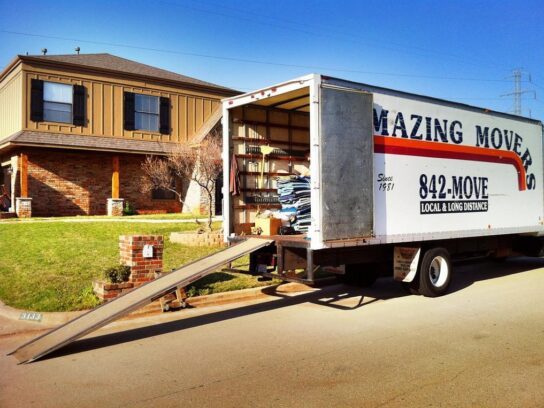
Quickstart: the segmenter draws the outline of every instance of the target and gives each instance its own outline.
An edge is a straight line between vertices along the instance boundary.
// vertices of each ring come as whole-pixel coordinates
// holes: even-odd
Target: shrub
[[[123,210],[123,215],[128,216],[137,214],[136,213],[136,211],[133,204],[132,204],[128,201],[126,201]]]
[[[128,281],[131,271],[129,266],[120,265],[113,267],[107,268],[104,272],[104,277],[108,282],[113,283],[120,283]]]

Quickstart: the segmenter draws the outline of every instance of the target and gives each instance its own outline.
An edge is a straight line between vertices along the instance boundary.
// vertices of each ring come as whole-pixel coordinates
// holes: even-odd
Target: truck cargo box
[[[544,212],[542,125],[540,121],[433,98],[312,74],[276,85],[223,100],[223,148],[224,170],[223,209],[225,238],[251,234],[257,216],[266,210],[275,211],[281,209],[277,191],[278,177],[288,177],[297,174],[297,168],[305,165],[309,168],[311,213],[308,231],[298,236],[312,250],[341,247],[416,242],[445,239],[514,234],[540,235],[544,229]]]

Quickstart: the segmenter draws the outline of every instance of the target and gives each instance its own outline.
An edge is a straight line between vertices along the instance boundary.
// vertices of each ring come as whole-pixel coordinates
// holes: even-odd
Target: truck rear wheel
[[[451,279],[452,267],[449,252],[443,248],[433,248],[426,251],[420,263],[417,280],[419,284],[418,291],[421,295],[428,297],[437,297],[446,293],[448,289]]]

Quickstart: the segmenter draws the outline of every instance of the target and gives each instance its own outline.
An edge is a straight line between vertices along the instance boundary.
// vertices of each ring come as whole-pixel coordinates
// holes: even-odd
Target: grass
[[[99,303],[92,290],[92,280],[101,277],[105,268],[117,265],[119,261],[118,242],[119,235],[128,234],[161,234],[165,237],[164,260],[164,270],[168,271],[183,264],[218,250],[220,248],[192,247],[171,243],[168,239],[170,232],[191,231],[196,227],[194,223],[129,223],[119,222],[67,223],[58,221],[45,222],[0,223],[0,241],[2,249],[0,260],[0,300],[13,307],[36,311],[69,311],[87,309],[95,306]],[[193,294],[204,294],[260,286],[264,284],[247,275],[220,272],[209,276],[195,283],[188,291]]]

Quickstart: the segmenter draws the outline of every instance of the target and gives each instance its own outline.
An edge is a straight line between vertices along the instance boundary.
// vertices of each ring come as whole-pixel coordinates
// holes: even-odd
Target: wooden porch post
[[[119,156],[113,156],[112,165],[113,169],[112,174],[112,193],[111,198],[115,199],[119,199]]]
[[[25,154],[21,154],[20,159],[21,160],[20,165],[20,197],[23,198],[28,198],[28,156]]]

